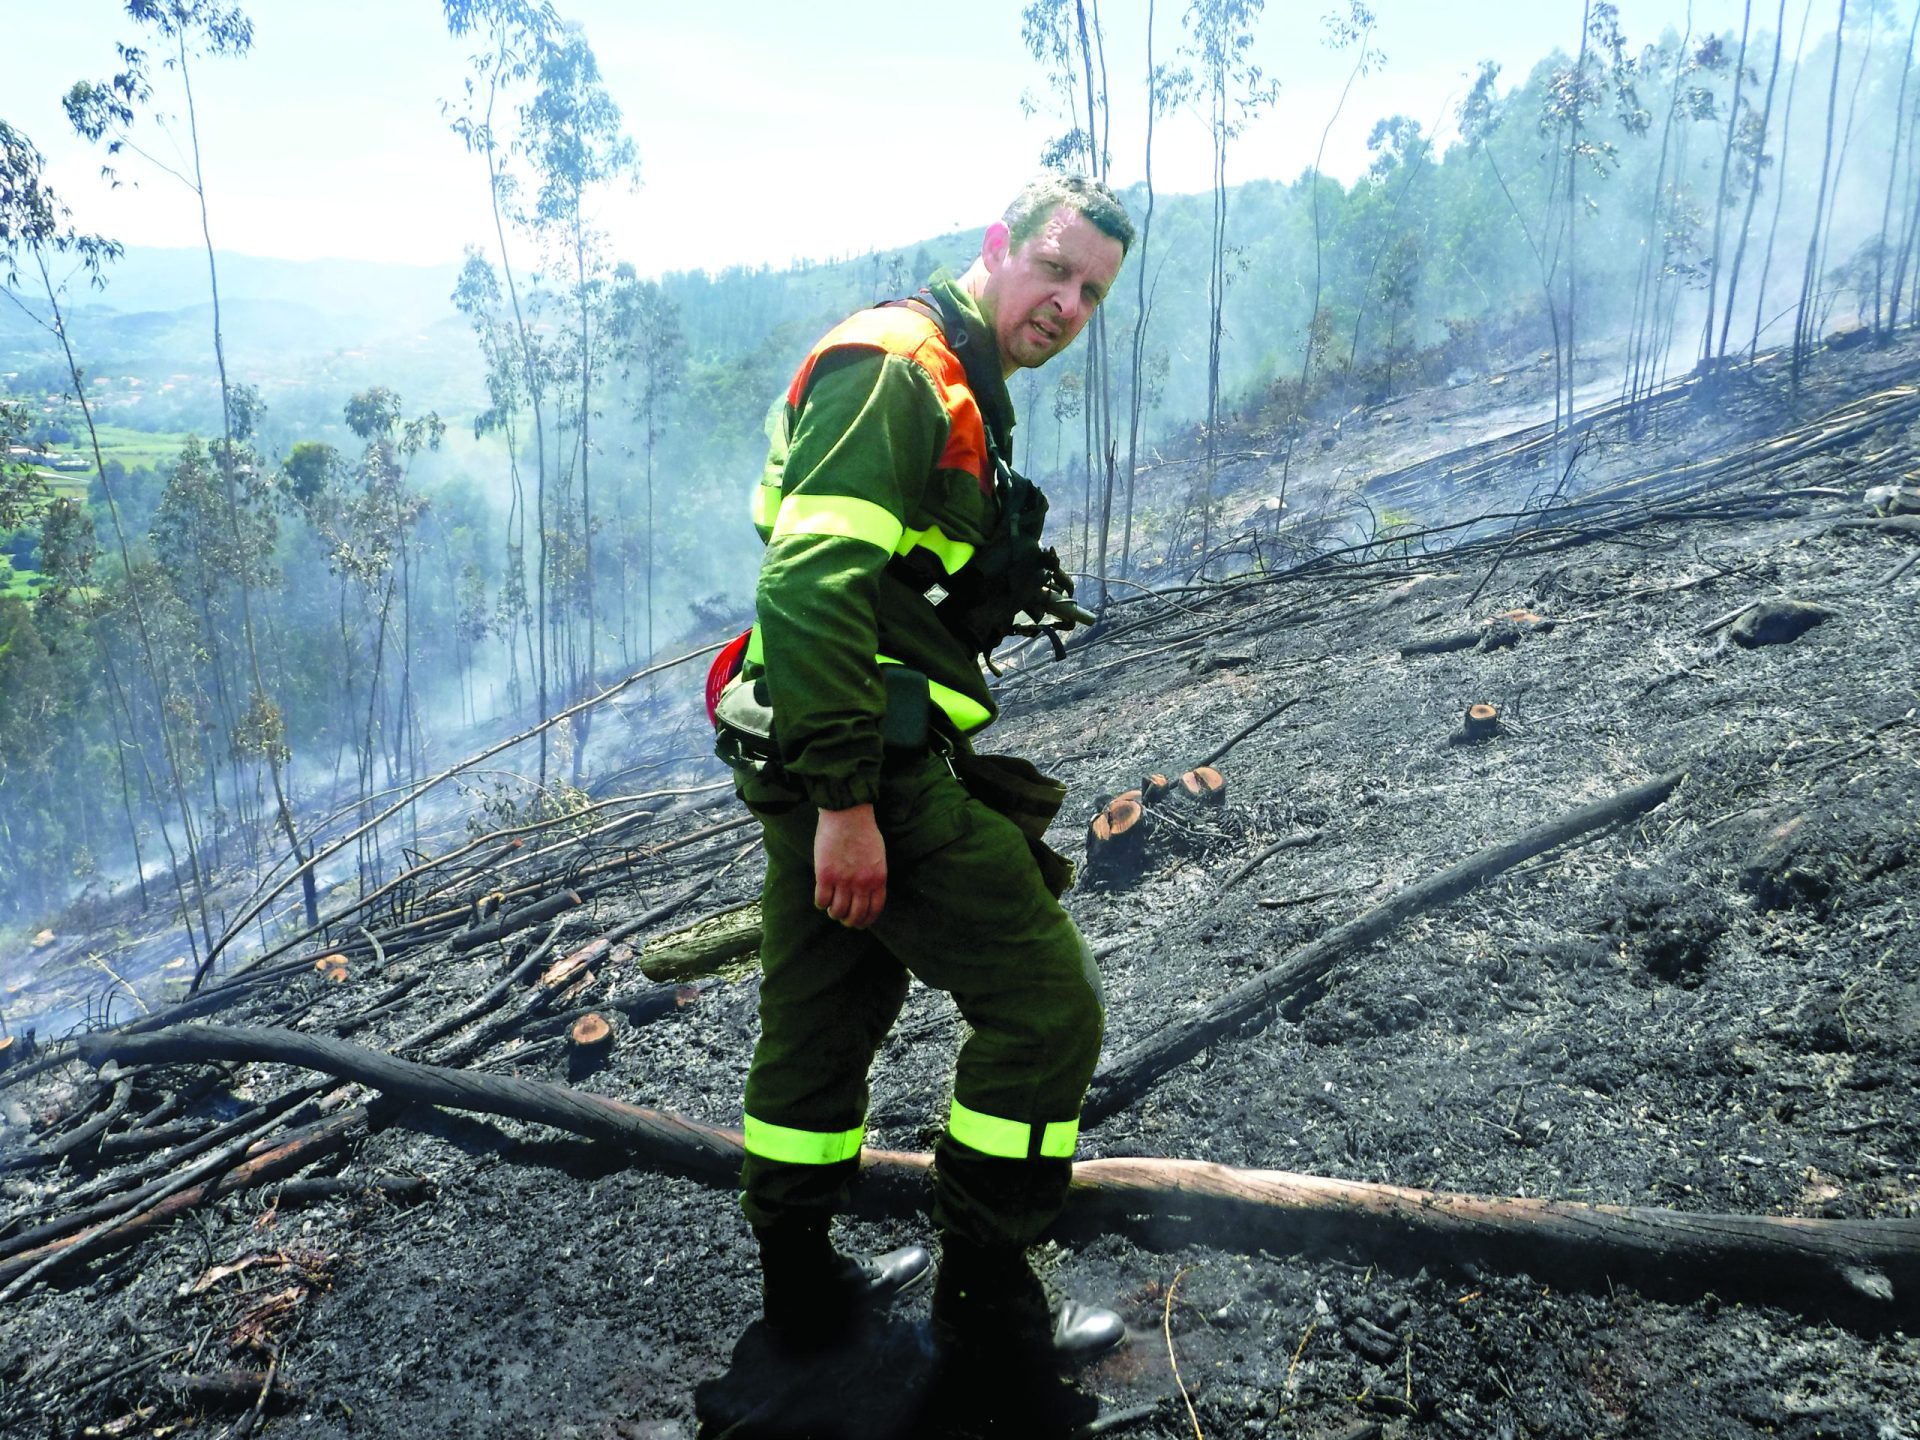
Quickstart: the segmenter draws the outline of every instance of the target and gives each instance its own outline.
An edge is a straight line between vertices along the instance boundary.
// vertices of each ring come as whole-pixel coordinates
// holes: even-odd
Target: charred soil
[[[1685,777],[1658,808],[1551,849],[1405,921],[1083,1131],[1079,1158],[1157,1155],[1446,1191],[1710,1212],[1889,1220],[1920,1217],[1920,951],[1912,913],[1920,867],[1920,568],[1898,572],[1920,535],[1860,525],[1864,490],[1898,474],[1918,435],[1909,357],[1876,357],[1877,373],[1842,361],[1791,405],[1762,383],[1674,401],[1657,447],[1616,433],[1575,486],[1523,456],[1466,493],[1450,478],[1486,455],[1434,459],[1392,482],[1425,513],[1500,512],[1455,546],[1404,529],[1364,547],[1215,583],[1123,602],[1066,660],[1010,670],[995,741],[1072,784],[1054,846],[1079,852],[1096,800],[1217,756],[1225,804],[1165,801],[1130,855],[1089,865],[1069,907],[1103,956],[1111,1058],[1413,883],[1581,804],[1673,770]],[[957,1373],[929,1348],[926,1294],[908,1297],[851,1352],[796,1366],[764,1347],[752,1242],[729,1186],[640,1164],[613,1143],[321,1085],[283,1123],[346,1127],[318,1167],[348,1184],[314,1194],[283,1178],[209,1197],[131,1245],[0,1281],[0,1430],[10,1436],[211,1434],[656,1437],[719,1435],[1537,1436],[1920,1437],[1920,1346],[1910,1294],[1840,1306],[1759,1274],[1575,1273],[1522,1245],[1468,1259],[1409,1245],[1235,1236],[1171,1201],[1095,1227],[1073,1208],[1038,1259],[1050,1286],[1121,1310],[1131,1342],[1066,1385]],[[308,963],[271,985],[239,986],[206,1023],[286,1026],[388,1051],[500,985],[645,913],[659,914],[531,1005],[512,984],[460,1065],[564,1083],[717,1126],[734,1126],[757,1019],[750,963],[665,993],[639,969],[646,939],[753,897],[758,856],[735,859],[751,832],[722,832],[607,881],[540,926],[456,952],[445,941],[354,950],[343,977]],[[171,1174],[130,1136],[230,1119],[321,1077],[282,1065],[178,1062],[96,1073],[73,1060],[4,1077],[5,1266],[28,1230],[73,1213],[140,1165]],[[961,1023],[945,996],[916,987],[875,1069],[869,1146],[923,1152],[939,1130]],[[1746,647],[1728,639],[1737,609],[1787,599],[1828,612],[1789,640]],[[874,1249],[928,1236],[925,1218],[870,1205],[841,1238]],[[570,1054],[566,1023],[590,1006],[615,1022],[603,1060]],[[688,805],[652,823],[654,846],[734,818]],[[1473,703],[1498,707],[1490,739],[1457,735]],[[118,1105],[112,1119],[57,1159],[48,1150]]]

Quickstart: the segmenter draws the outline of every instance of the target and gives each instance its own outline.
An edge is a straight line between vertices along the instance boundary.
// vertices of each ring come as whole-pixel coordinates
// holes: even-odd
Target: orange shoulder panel
[[[962,470],[976,477],[985,493],[992,484],[987,464],[984,422],[977,400],[968,386],[963,366],[931,319],[906,306],[882,306],[859,311],[840,323],[818,341],[794,375],[785,398],[790,409],[799,409],[819,359],[833,349],[848,347],[868,348],[910,359],[929,376],[950,420],[947,443],[936,463],[939,468]]]

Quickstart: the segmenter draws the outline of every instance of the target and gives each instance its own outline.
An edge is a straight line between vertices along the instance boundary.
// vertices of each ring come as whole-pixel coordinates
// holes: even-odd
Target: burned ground
[[[1671,770],[1686,777],[1660,807],[1510,868],[1343,960],[1319,986],[1230,1035],[1083,1134],[1080,1157],[1165,1156],[1454,1191],[1716,1212],[1911,1220],[1920,1211],[1920,953],[1911,913],[1920,861],[1920,676],[1913,535],[1844,525],[1911,454],[1912,354],[1882,353],[1833,370],[1796,403],[1772,385],[1683,393],[1661,411],[1661,438],[1598,430],[1580,482],[1543,509],[1558,476],[1531,451],[1489,468],[1482,454],[1405,469],[1427,447],[1318,449],[1297,509],[1337,491],[1335,472],[1403,466],[1386,490],[1457,514],[1448,474],[1474,467],[1473,512],[1518,512],[1443,550],[1406,531],[1325,561],[1127,603],[1067,661],[1011,671],[997,741],[1072,783],[1054,843],[1078,853],[1095,798],[1190,767],[1290,696],[1299,700],[1221,755],[1226,805],[1168,809],[1132,859],[1085,876],[1069,906],[1104,958],[1112,1057],[1402,888],[1552,816]],[[1841,1308],[1758,1274],[1565,1276],[1518,1245],[1491,1260],[1321,1241],[1247,1244],[1170,1206],[1097,1229],[1070,1216],[1039,1258],[1051,1284],[1122,1309],[1132,1342],[1067,1388],[1015,1401],[939,1375],[923,1353],[927,1299],[910,1299],[864,1355],[793,1371],[759,1348],[754,1250],[729,1188],[637,1166],[618,1148],[512,1120],[380,1104],[327,1163],[342,1178],[423,1177],[425,1196],[293,1199],[273,1183],[204,1204],[134,1247],[56,1268],[0,1300],[0,1429],[10,1435],[165,1434],[693,1436],[698,1388],[713,1433],[949,1434],[1083,1432],[1152,1436],[1920,1436],[1920,1348],[1911,1296]],[[621,873],[553,924],[455,955],[442,942],[375,956],[348,929],[349,979],[304,970],[204,1018],[330,1033],[419,976],[351,1037],[382,1051],[482,994],[543,935],[560,955],[676,895],[738,853],[744,834],[724,832]],[[628,948],[600,957],[589,988],[493,1036],[464,1064],[556,1080],[717,1125],[734,1125],[756,1018],[752,969],[736,967],[622,1022],[608,1063],[571,1071],[557,1015],[656,993]],[[7,1083],[9,1237],[74,1208],[94,1173],[125,1173],[113,1139],[175,1092],[181,1117],[226,1116],[314,1077],[272,1065],[131,1067],[122,1116],[55,1169],[29,1152],[111,1106],[121,1086],[70,1063]],[[945,997],[916,988],[876,1068],[870,1146],[924,1151],[938,1130],[960,1023]],[[1784,598],[1832,612],[1788,642],[1745,648],[1727,640],[1738,608]],[[751,855],[628,943],[752,896]],[[925,1234],[924,1216],[852,1219],[846,1238],[873,1247]],[[645,832],[649,846],[732,818],[686,801]],[[1480,744],[1453,741],[1470,703],[1499,707],[1499,733]],[[224,1406],[176,1378],[248,1371]],[[1509,644],[1481,640],[1483,621],[1528,611]],[[248,1420],[269,1364],[291,1392]],[[1795,435],[1713,474],[1697,462]],[[1476,631],[1469,648],[1420,654],[1420,641]],[[1271,455],[1240,483],[1248,507],[1270,480]]]

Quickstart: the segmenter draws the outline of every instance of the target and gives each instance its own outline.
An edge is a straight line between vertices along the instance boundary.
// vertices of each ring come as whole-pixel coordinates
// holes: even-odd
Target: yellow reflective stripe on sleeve
[[[904,531],[903,523],[879,504],[850,497],[791,494],[781,504],[772,531],[774,539],[799,535],[830,535],[863,540],[891,554]]]
[[[929,680],[929,698],[954,726],[960,734],[967,734],[988,724],[993,716],[986,708],[964,693],[935,681]],[[883,665],[903,664],[899,660],[877,654],[876,663]],[[748,652],[751,659],[752,641]]]
[[[743,1117],[744,1147],[747,1153],[772,1161],[795,1164],[829,1165],[858,1157],[864,1138],[864,1125],[840,1132],[816,1132],[781,1126],[762,1121],[749,1114]]]
[[[906,529],[896,547],[896,553],[904,555],[916,548],[924,548],[934,554],[949,575],[957,573],[974,555],[976,547],[968,542],[952,540],[936,524],[920,530]]]
[[[778,486],[761,483],[755,486],[751,504],[752,522],[764,538],[773,531],[781,506],[781,490]]]
[[[952,1104],[948,1131],[955,1140],[981,1153],[999,1158],[1026,1159],[1032,1154],[1033,1126],[985,1114],[966,1107],[956,1099]],[[1077,1143],[1079,1120],[1049,1122],[1042,1128],[1038,1153],[1041,1158],[1071,1159]]]

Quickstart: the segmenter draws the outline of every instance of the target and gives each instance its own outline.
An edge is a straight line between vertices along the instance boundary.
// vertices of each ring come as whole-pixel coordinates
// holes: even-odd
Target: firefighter
[[[1125,1331],[1114,1313],[1069,1301],[1050,1307],[1025,1253],[1064,1205],[1084,1092],[1098,1056],[1104,1017],[1100,980],[1089,950],[1057,900],[1072,870],[1040,840],[1066,789],[1015,758],[979,755],[973,743],[996,713],[978,661],[1011,632],[1075,613],[1056,557],[1038,544],[1046,497],[1012,470],[1010,376],[1065,350],[1112,288],[1134,232],[1121,204],[1103,184],[1054,174],[1031,183],[984,236],[979,256],[959,279],[938,273],[918,296],[854,314],[822,338],[799,367],[773,420],[770,454],[752,509],[766,549],[756,591],[756,625],[716,665],[718,747],[766,838],[759,1038],[745,1089],[743,1205],[760,1247],[765,1315],[773,1335],[794,1345],[828,1343],[931,1266],[917,1244],[877,1257],[848,1257],[832,1247],[828,1226],[859,1166],[871,1063],[906,997],[909,975],[951,994],[971,1030],[958,1055],[950,1113],[934,1154],[933,1211],[943,1248],[933,1307],[937,1330],[958,1346],[1017,1344],[1074,1360],[1118,1343]]]

